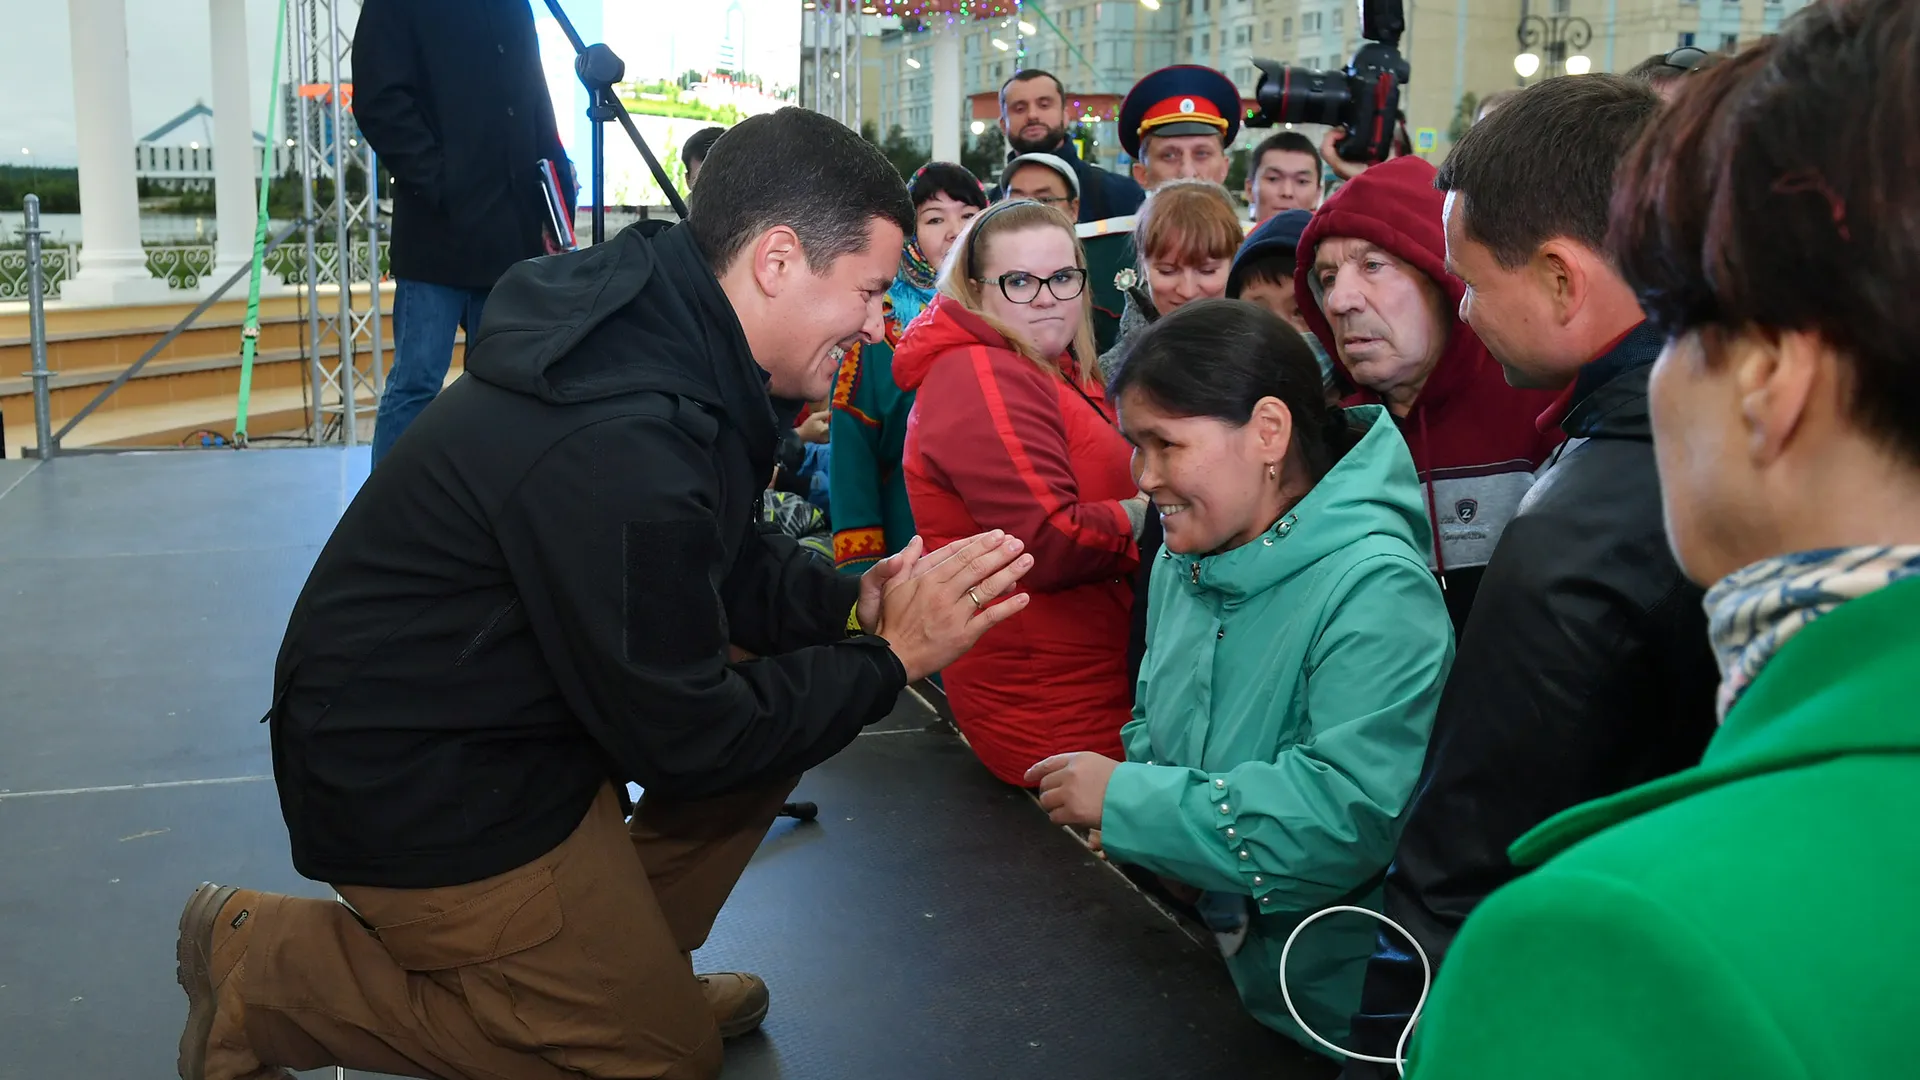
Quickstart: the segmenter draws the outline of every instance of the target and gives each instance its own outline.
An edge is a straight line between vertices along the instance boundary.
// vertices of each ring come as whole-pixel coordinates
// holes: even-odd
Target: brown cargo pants
[[[506,874],[465,885],[421,891],[339,886],[347,904],[269,895],[250,905],[255,922],[236,978],[247,1040],[262,1062],[301,1070],[327,1066],[448,1080],[577,1080],[581,1074],[597,1078],[711,1078],[720,1072],[721,1041],[688,954],[703,944],[724,901],[797,780],[694,802],[643,798],[627,826],[613,787],[603,789],[574,833],[546,856]]]

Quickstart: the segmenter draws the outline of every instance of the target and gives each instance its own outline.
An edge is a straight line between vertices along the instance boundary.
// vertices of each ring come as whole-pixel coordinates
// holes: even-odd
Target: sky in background
[[[65,0],[6,0],[3,20],[8,47],[0,61],[0,164],[73,165],[76,159],[69,23]],[[205,0],[126,0],[129,48],[130,114],[136,139],[211,95],[208,7]],[[626,61],[629,78],[671,77],[687,70],[715,67],[733,0],[567,0],[564,6],[590,42],[601,37]],[[745,65],[773,85],[791,85],[798,80],[800,7],[789,0],[739,0]],[[254,130],[263,130],[266,117],[265,76],[271,62],[279,0],[246,0]],[[556,92],[561,129],[572,137],[578,127],[565,116],[584,111],[584,91],[573,101],[564,40],[557,38],[542,2],[535,1],[543,26],[543,61]],[[342,16],[358,11],[352,0],[343,0]]]

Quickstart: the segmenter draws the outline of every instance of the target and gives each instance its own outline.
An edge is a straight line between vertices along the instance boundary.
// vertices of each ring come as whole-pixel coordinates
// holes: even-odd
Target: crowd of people
[[[344,905],[203,885],[181,918],[182,1076],[234,1080],[329,1064],[421,1077],[716,1076],[722,1044],[766,1015],[767,987],[747,973],[694,974],[689,959],[798,774],[836,753],[915,679],[938,678],[973,754],[1136,882],[1208,928],[1249,1014],[1370,1077],[1855,1076],[1900,1059],[1918,938],[1903,915],[1920,862],[1899,831],[1920,806],[1912,678],[1920,661],[1920,131],[1920,10],[1901,0],[1820,0],[1764,40],[1725,58],[1677,49],[1624,74],[1552,78],[1489,101],[1439,169],[1412,155],[1358,167],[1283,131],[1253,149],[1242,204],[1224,186],[1240,98],[1219,72],[1181,65],[1142,79],[1120,109],[1131,178],[1099,168],[1066,137],[1066,88],[1048,72],[1019,71],[1000,94],[1010,159],[991,189],[955,163],[929,162],[904,183],[874,148],[826,117],[784,109],[703,140],[685,224],[643,223],[590,250],[512,265],[493,289],[462,378],[387,446],[295,604],[268,718],[296,868],[337,888]],[[824,409],[831,548],[814,554],[763,511],[782,445]],[[1093,249],[1120,240],[1127,254],[1109,274]]]

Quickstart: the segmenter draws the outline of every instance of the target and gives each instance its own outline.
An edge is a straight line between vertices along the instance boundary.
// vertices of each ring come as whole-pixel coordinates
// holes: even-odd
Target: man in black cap
[[[1051,154],[1067,162],[1077,177],[1080,223],[1133,215],[1145,197],[1143,190],[1133,179],[1100,168],[1080,158],[1072,140],[1067,135],[1067,102],[1063,85],[1057,77],[1042,70],[1028,69],[1015,72],[1002,87],[1000,125],[1008,145],[1010,158],[1037,153]]]

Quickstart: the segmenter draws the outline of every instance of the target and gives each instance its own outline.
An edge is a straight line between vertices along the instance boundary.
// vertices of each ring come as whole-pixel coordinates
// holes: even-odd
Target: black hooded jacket
[[[778,424],[738,321],[688,229],[640,225],[590,250],[516,264],[495,289],[462,378],[438,397],[372,473],[325,546],[295,606],[277,665],[272,725],[275,772],[298,871],[331,883],[417,889],[467,883],[524,865],[567,838],[604,782],[632,780],[661,795],[699,797],[796,774],[828,758],[889,709],[906,682],[903,668],[880,638],[845,636],[859,585],[758,526],[759,499],[773,470]],[[730,665],[729,642],[766,658]]]
[[[1647,402],[1648,375],[1663,339],[1643,324],[1580,373],[1562,428],[1569,437],[1504,531],[1483,576],[1438,710],[1423,772],[1385,883],[1384,912],[1416,935],[1436,970],[1465,919],[1492,891],[1519,875],[1507,856],[1512,842],[1556,813],[1697,764],[1716,727],[1717,668],[1708,641],[1701,590],[1685,578],[1667,545]],[[1422,964],[1399,935],[1383,927],[1351,1031],[1350,1047],[1375,1056],[1391,1055],[1422,988]],[[1348,1062],[1348,1079],[1395,1077],[1393,1067]]]

